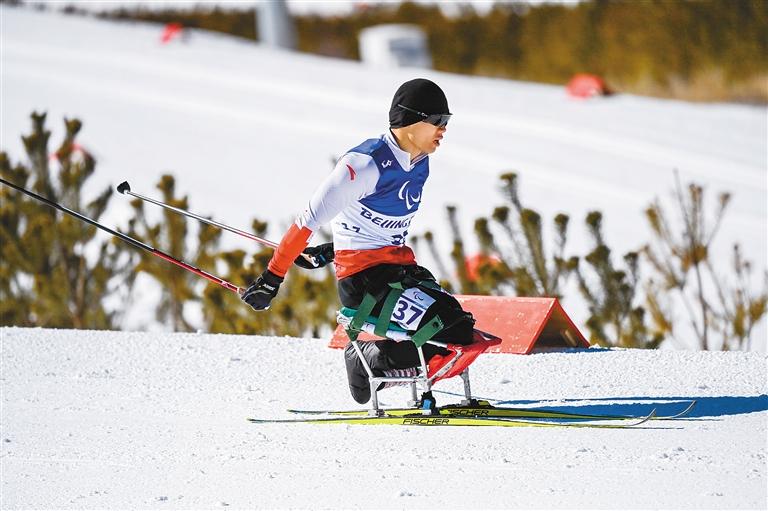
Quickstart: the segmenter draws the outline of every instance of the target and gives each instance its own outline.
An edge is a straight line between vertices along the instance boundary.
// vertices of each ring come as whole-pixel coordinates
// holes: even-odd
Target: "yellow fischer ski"
[[[441,416],[492,418],[554,419],[589,420],[641,420],[643,416],[584,414],[565,412],[536,408],[508,408],[491,406],[488,401],[478,401],[477,406],[449,405],[437,408],[436,413]],[[367,417],[368,410],[300,410],[292,409],[288,412],[303,415],[324,415],[349,417],[354,416]],[[400,417],[419,413],[419,409],[409,408],[382,409],[386,416],[395,416]],[[691,401],[684,410],[676,414],[667,416],[654,416],[653,420],[667,420],[681,418],[690,413],[697,401]]]
[[[412,414],[403,416],[368,416],[348,417],[344,416],[279,419],[267,419],[249,418],[248,422],[260,424],[323,424],[328,425],[337,424],[376,425],[420,426],[470,426],[525,427],[554,427],[577,428],[624,429],[636,427],[647,422],[655,417],[655,410],[645,417],[629,419],[627,423],[615,423],[607,424],[596,422],[556,422],[541,420],[522,420],[494,417],[472,417]]]

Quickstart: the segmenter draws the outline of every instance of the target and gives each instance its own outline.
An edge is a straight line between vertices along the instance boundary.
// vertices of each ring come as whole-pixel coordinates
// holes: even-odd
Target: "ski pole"
[[[132,191],[128,182],[125,181],[117,186],[117,191],[122,194],[126,194],[162,207],[182,215],[190,217],[202,222],[228,231],[239,235],[273,248],[277,248],[278,244],[269,240],[259,237],[251,233],[221,223],[185,210],[181,209]],[[302,253],[301,256],[312,264],[317,265],[317,260],[312,256]]]
[[[135,239],[127,235],[114,230],[100,223],[62,205],[19,186],[0,178],[0,182],[39,201],[109,233],[130,244],[137,248],[147,251],[156,256],[221,286],[231,291],[241,294],[241,288],[227,281],[175,258],[168,254],[149,245]]]
[[[277,248],[278,244],[269,240],[257,236],[251,233],[232,227],[226,225],[179,208],[177,208],[168,204],[131,191],[129,182],[125,181],[117,186],[117,191],[122,194],[130,195],[144,201],[152,203],[180,214],[190,217],[207,224],[235,233],[273,248]]]

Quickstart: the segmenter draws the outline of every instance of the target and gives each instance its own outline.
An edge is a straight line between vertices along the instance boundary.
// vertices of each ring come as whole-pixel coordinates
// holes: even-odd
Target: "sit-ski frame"
[[[423,392],[422,396],[430,392],[434,382],[451,369],[462,355],[461,345],[452,345],[450,350],[455,350],[452,358],[432,376],[428,377],[428,366],[421,346],[417,346],[420,363],[419,374],[411,377],[379,377],[374,375],[360,348],[359,340],[350,341],[368,375],[371,393],[371,410],[367,413],[372,416],[383,416],[386,412],[379,407],[377,392],[380,383],[404,383],[410,385],[412,396],[409,406],[414,406],[420,403],[417,393],[417,384],[421,385]],[[464,391],[466,399],[461,402],[462,405],[469,405],[472,401],[468,369],[466,368],[460,373],[464,386]],[[421,410],[424,415],[432,415],[434,408],[434,399],[431,406],[426,406]],[[427,340],[428,344],[447,349],[448,345],[442,342],[431,340]]]

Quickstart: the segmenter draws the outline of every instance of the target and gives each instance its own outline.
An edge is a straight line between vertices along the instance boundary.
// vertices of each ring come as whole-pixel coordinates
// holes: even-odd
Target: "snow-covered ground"
[[[679,410],[685,400],[699,400],[689,420],[655,422],[631,431],[536,428],[438,428],[383,426],[254,425],[246,417],[287,417],[286,408],[357,408],[348,394],[341,351],[327,348],[327,340],[190,334],[161,334],[2,328],[2,403],[0,447],[2,509],[127,509],[305,508],[320,509],[375,508],[398,509],[606,508],[766,509],[767,501],[766,437],[768,406],[765,357],[754,353],[614,350],[595,349],[523,356],[485,354],[472,366],[475,393],[511,406],[546,405],[571,412],[641,414],[656,406],[661,414]],[[380,394],[385,405],[403,405],[408,393],[403,389],[387,389]],[[460,393],[460,379],[439,383],[437,390]],[[443,405],[459,399],[453,395],[437,394]]]
[[[444,205],[458,204],[465,236],[472,246],[471,224],[477,216],[486,216],[504,200],[495,190],[502,171],[517,170],[521,176],[522,201],[543,213],[549,240],[551,219],[558,211],[572,214],[569,253],[583,253],[590,243],[582,222],[589,209],[604,211],[606,239],[617,256],[651,239],[641,211],[657,196],[669,199],[676,167],[684,182],[695,181],[707,186],[712,209],[716,192],[727,190],[735,195],[717,241],[716,267],[727,267],[732,243],[739,240],[760,274],[767,264],[768,125],[765,106],[695,104],[623,95],[586,102],[569,100],[561,87],[412,70],[374,70],[354,62],[269,50],[254,43],[194,30],[186,42],[160,45],[160,25],[110,22],[0,6],[0,38],[2,74],[0,146],[18,160],[24,156],[20,135],[29,132],[31,110],[47,110],[55,144],[60,140],[63,116],[78,116],[85,124],[79,141],[98,157],[98,170],[84,191],[86,197],[128,178],[136,192],[157,196],[154,186],[163,172],[176,175],[179,193],[191,196],[190,209],[246,230],[254,217],[270,221],[269,236],[277,239],[329,170],[331,158],[385,130],[390,97],[400,83],[419,75],[436,79],[446,91],[454,116],[441,149],[433,156],[431,177],[411,233],[433,230],[443,247],[448,247],[449,237]],[[124,225],[130,209],[126,198],[115,197],[103,220],[110,225]],[[587,316],[576,291],[566,298],[565,307],[581,325]],[[125,328],[143,327],[151,313],[128,315]],[[223,245],[247,247],[250,242],[225,233]],[[766,350],[765,322],[755,336],[757,349]],[[435,268],[425,250],[419,261]],[[138,296],[135,301],[151,305],[153,300]]]

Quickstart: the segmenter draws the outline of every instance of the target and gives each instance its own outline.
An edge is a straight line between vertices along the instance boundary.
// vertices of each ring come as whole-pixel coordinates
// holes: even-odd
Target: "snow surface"
[[[269,236],[276,240],[330,169],[332,157],[385,130],[390,97],[400,83],[419,75],[436,79],[446,91],[454,115],[442,147],[433,156],[431,177],[411,234],[433,229],[441,246],[450,247],[444,205],[458,204],[465,238],[473,251],[472,222],[504,202],[496,190],[500,172],[518,170],[523,202],[543,213],[549,239],[551,219],[560,211],[572,216],[568,253],[584,253],[590,244],[582,220],[592,208],[604,211],[606,240],[617,256],[651,239],[641,211],[657,196],[669,203],[674,168],[679,169],[684,183],[692,180],[708,186],[711,206],[719,190],[733,191],[734,199],[718,237],[715,267],[729,266],[731,243],[739,241],[759,274],[767,267],[768,124],[765,106],[698,104],[621,95],[603,100],[573,101],[558,87],[406,69],[384,71],[367,68],[360,63],[266,49],[258,44],[193,29],[187,41],[161,46],[159,25],[109,22],[4,6],[0,7],[2,83],[0,145],[14,160],[24,158],[20,135],[28,133],[32,109],[48,111],[53,143],[60,141],[63,116],[77,116],[85,122],[79,141],[98,158],[98,170],[83,192],[86,197],[128,179],[136,192],[157,197],[154,186],[163,172],[176,175],[179,194],[190,196],[190,210],[247,230],[254,216],[270,222]],[[126,316],[124,328],[148,328],[154,299],[141,295],[133,301],[150,306]],[[116,196],[103,219],[106,224],[124,226],[130,210],[127,199]],[[575,290],[564,304],[580,325],[588,316]],[[251,242],[225,233],[222,246],[248,248]],[[754,336],[756,348],[765,352],[768,343],[764,321]],[[419,253],[420,263],[436,268],[425,249]]]
[[[327,348],[326,340],[192,334],[165,334],[2,328],[2,404],[0,441],[1,509],[214,509],[221,508],[404,509],[607,508],[766,509],[767,499],[766,437],[768,406],[765,357],[754,353],[588,349],[524,356],[483,354],[472,367],[472,383],[476,394],[510,406],[544,405],[575,412],[643,414],[656,407],[662,415],[676,412],[691,398],[699,401],[689,420],[654,422],[632,431],[537,428],[434,428],[385,426],[251,425],[245,417],[288,417],[287,408],[357,408],[348,393],[341,351]],[[402,406],[408,396],[405,388],[381,391],[384,405]],[[460,378],[438,383],[438,391],[461,392]],[[458,397],[442,393],[437,398],[444,404],[458,401]]]

